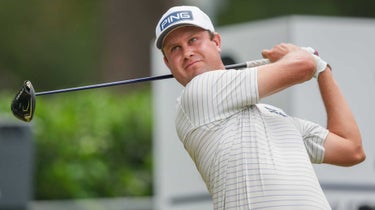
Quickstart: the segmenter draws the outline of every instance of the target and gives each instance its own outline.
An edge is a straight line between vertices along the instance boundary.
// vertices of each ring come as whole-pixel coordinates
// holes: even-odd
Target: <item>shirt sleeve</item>
[[[181,97],[181,105],[185,113],[195,125],[200,125],[209,123],[226,118],[240,111],[246,107],[255,104],[259,101],[257,78],[257,68],[250,68],[242,70],[220,70],[210,71],[197,76],[187,85]]]
[[[294,121],[297,127],[300,131],[302,135],[306,150],[307,150],[309,156],[312,163],[322,163],[324,159],[324,154],[325,150],[324,147],[324,143],[329,132],[326,128],[323,127],[318,124],[308,121],[296,118],[294,118]]]

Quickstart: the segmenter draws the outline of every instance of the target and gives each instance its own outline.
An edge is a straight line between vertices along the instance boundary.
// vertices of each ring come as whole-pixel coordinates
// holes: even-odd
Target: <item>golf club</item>
[[[68,92],[90,89],[121,85],[150,81],[168,79],[173,77],[172,73],[167,75],[154,76],[118,81],[98,84],[83,86],[61,89],[39,92],[35,92],[31,82],[26,80],[20,90],[16,95],[11,104],[11,110],[14,115],[19,119],[26,122],[30,122],[32,119],[35,111],[36,103],[36,96],[54,94]],[[267,64],[271,62],[267,59],[258,59],[260,60],[255,60],[237,64],[226,65],[224,69],[238,69],[249,68]]]

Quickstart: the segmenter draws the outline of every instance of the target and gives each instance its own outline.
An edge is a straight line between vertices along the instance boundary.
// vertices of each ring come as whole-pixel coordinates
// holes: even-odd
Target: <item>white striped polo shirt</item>
[[[185,88],[177,101],[177,110],[176,127],[178,135],[195,164],[207,186],[208,190],[212,197],[214,208],[218,210],[225,209],[304,209],[331,209],[321,188],[311,163],[322,163],[324,155],[324,141],[328,133],[328,130],[314,123],[288,116],[280,109],[267,104],[259,104],[259,96],[257,86],[257,68],[240,70],[221,70],[206,72],[194,78]]]

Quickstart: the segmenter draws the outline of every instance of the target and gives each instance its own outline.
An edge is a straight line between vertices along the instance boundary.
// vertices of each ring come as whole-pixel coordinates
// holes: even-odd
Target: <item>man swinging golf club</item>
[[[194,162],[203,179],[212,198],[214,209],[331,209],[312,167],[312,163],[324,163],[345,166],[350,166],[362,162],[365,158],[360,132],[353,114],[335,81],[328,65],[309,48],[302,48],[292,44],[279,44],[271,49],[262,51],[263,57],[271,60],[270,64],[238,71],[225,69],[220,57],[221,47],[221,37],[215,30],[209,17],[197,7],[187,6],[177,6],[170,9],[162,16],[156,27],[156,45],[164,55],[164,61],[176,79],[184,88],[177,102],[176,130],[181,141]],[[309,81],[315,77],[318,84],[327,115],[327,128],[309,121],[290,116],[282,110],[273,106],[259,103],[263,98],[297,84]]]

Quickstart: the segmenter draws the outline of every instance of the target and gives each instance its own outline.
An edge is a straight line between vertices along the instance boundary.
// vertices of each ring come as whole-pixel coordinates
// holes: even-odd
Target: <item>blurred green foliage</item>
[[[143,196],[152,194],[152,137],[152,121],[151,117],[152,105],[149,87],[126,94],[122,94],[111,92],[105,90],[83,91],[61,95],[37,97],[36,111],[31,125],[34,135],[36,149],[34,181],[34,199],[62,199],[100,197],[133,196]],[[9,120],[10,114],[10,105],[13,95],[2,93],[0,97],[0,120],[5,119]]]

